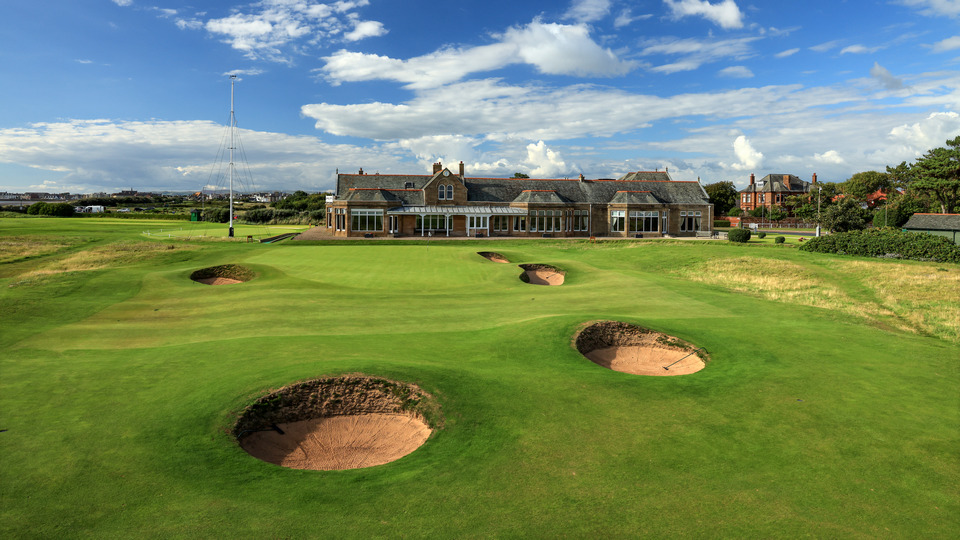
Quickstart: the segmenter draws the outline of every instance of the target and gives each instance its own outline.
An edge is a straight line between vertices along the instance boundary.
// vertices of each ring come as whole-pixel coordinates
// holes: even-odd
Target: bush
[[[853,231],[812,238],[799,248],[804,251],[841,254],[870,257],[897,258],[928,261],[960,263],[960,248],[945,237],[932,235],[928,233],[905,232],[895,229],[886,228],[880,229],[875,228],[862,231]]]
[[[316,223],[322,222],[326,217],[326,211],[322,209],[320,210],[309,211],[309,218],[311,222]]]
[[[34,215],[41,215],[63,217],[73,217],[75,213],[74,207],[68,203],[53,203],[39,202],[31,205],[27,208],[27,214]]]
[[[785,241],[785,237],[783,236],[777,236],[774,240],[775,244],[783,244]]]
[[[716,228],[727,228],[731,226],[731,222],[724,220],[714,220],[713,223],[713,227]]]
[[[758,235],[758,238],[762,239],[766,237],[766,233],[761,231],[762,232],[758,232],[757,237]]]
[[[224,223],[228,223],[230,216],[229,217],[230,212],[228,208],[209,208],[203,211],[203,220],[207,222]]]
[[[749,229],[736,228],[738,229],[732,229],[728,234],[728,239],[730,242],[743,243],[747,243],[751,237],[751,233]]]

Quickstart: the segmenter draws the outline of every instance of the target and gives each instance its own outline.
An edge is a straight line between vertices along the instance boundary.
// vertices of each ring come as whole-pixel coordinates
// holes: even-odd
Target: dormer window
[[[442,185],[438,185],[438,199],[441,200],[445,200],[446,198],[446,186]]]
[[[453,185],[447,185],[446,188],[446,196],[447,200],[453,200],[454,196],[453,191]]]

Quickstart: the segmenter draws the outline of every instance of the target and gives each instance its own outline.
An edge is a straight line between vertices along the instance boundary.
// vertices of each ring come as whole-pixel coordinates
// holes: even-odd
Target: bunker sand
[[[505,256],[499,253],[495,252],[478,252],[477,254],[493,262],[505,264],[510,262]]]
[[[677,338],[638,326],[616,321],[603,321],[585,326],[575,337],[575,346],[579,352],[596,364],[613,370],[636,375],[659,376],[683,375],[698,372],[704,368],[706,354],[695,346]]]
[[[235,279],[222,277],[215,277],[213,278],[202,278],[194,280],[200,283],[210,285],[221,285],[236,284],[243,283],[243,281]]]
[[[320,418],[277,425],[285,433],[281,434],[275,430],[256,432],[241,439],[241,446],[251,455],[261,460],[294,469],[322,470],[339,470],[369,467],[392,462],[414,451],[427,440],[431,432],[430,427],[418,418],[403,415],[383,414],[367,414]]]
[[[525,271],[520,278],[527,283],[536,285],[557,286],[562,285],[565,280],[565,272],[558,268],[549,265],[539,264],[524,264],[519,266]]]

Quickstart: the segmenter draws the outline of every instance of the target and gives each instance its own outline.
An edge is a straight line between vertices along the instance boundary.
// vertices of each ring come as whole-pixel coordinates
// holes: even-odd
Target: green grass
[[[0,222],[0,237],[49,237],[49,247],[0,265],[0,430],[0,525],[2,537],[490,537],[954,537],[960,534],[960,345],[913,322],[907,313],[879,316],[805,304],[717,280],[692,280],[689,269],[722,267],[723,262],[757,258],[767,268],[802,268],[809,287],[834,286],[854,305],[893,306],[870,281],[886,272],[903,273],[903,263],[809,254],[788,247],[718,242],[600,242],[532,241],[388,242],[272,245],[144,239],[141,231],[160,228],[157,222],[6,219]],[[227,434],[236,413],[262,393],[297,380],[356,371],[416,383],[440,399],[446,426],[413,454],[384,466],[352,471],[296,471],[273,466],[246,455]],[[680,377],[639,377],[606,370],[589,362],[569,345],[578,325],[599,318],[639,323],[708,348],[712,360],[701,373]],[[243,285],[211,287],[189,281],[192,270],[227,263],[245,264],[259,275]],[[519,281],[521,263],[549,263],[568,272],[563,287],[537,287]],[[164,249],[128,249],[105,265],[81,270],[74,261],[147,240]],[[910,263],[936,280],[956,278],[958,265]],[[513,264],[492,264],[475,252],[498,251]],[[46,267],[63,270],[26,281],[23,277]],[[930,309],[929,304],[896,304],[901,311]]]

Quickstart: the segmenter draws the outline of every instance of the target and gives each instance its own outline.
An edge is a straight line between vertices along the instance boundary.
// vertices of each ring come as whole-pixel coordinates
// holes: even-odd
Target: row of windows
[[[444,185],[440,184],[442,185],[438,185],[438,200],[454,200],[454,185]]]
[[[354,231],[383,231],[383,210],[357,209],[351,209],[351,229]]]
[[[681,232],[694,231],[699,231],[701,228],[701,211],[681,211],[680,230]]]
[[[513,216],[513,231],[524,232],[555,232],[570,231],[585,232],[589,231],[589,211],[585,210],[564,211],[560,210],[531,210],[527,216]],[[614,210],[609,212],[611,232],[658,232],[659,211],[634,211]],[[383,210],[365,209],[351,209],[351,230],[366,232],[383,230]],[[472,215],[467,217],[467,227],[473,229],[487,229],[490,225],[496,232],[506,232],[510,230],[511,221],[510,216],[480,216]],[[444,230],[452,228],[454,216],[434,215],[417,216],[416,230]],[[680,211],[680,232],[701,230],[702,213],[698,211]],[[346,216],[343,209],[337,209],[335,230],[345,230]]]

